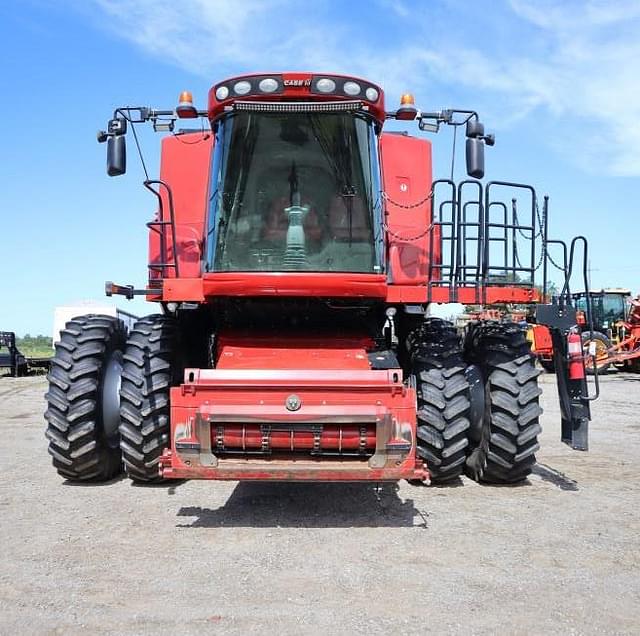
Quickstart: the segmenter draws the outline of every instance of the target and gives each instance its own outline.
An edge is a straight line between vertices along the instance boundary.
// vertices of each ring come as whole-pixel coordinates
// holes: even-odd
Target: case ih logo
[[[283,83],[285,87],[310,87],[312,79],[283,79]]]
[[[296,411],[300,409],[302,403],[300,397],[292,393],[286,400],[285,404],[286,408],[290,411]]]

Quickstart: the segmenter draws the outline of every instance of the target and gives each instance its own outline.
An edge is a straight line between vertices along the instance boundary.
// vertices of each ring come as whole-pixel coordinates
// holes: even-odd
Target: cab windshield
[[[591,304],[593,312],[593,318],[594,326],[602,328],[610,327],[620,320],[624,320],[625,316],[625,296],[621,294],[608,293],[597,295],[594,294],[591,298]],[[576,308],[587,313],[587,300],[585,294],[576,295]]]
[[[237,112],[230,115],[218,124],[212,171],[208,232],[207,271],[260,271],[381,272],[382,236],[381,207],[376,137],[372,123],[364,117],[350,113],[291,113]]]

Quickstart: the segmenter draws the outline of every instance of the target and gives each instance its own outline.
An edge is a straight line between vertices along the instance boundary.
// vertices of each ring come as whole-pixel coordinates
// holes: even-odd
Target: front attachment
[[[164,452],[159,463],[162,477],[235,480],[326,481],[395,481],[403,479],[427,479],[428,473],[415,454],[415,391],[403,384],[401,370],[315,370],[185,369],[184,384],[171,390],[171,447]]]

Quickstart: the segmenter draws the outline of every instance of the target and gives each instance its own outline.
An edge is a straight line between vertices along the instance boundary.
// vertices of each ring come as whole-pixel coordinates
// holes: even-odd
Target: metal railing
[[[167,273],[167,269],[170,268],[174,270],[176,279],[179,275],[179,268],[177,256],[177,250],[175,214],[172,190],[168,184],[161,180],[146,180],[143,185],[155,195],[158,201],[158,215],[157,220],[151,221],[146,224],[150,231],[156,232],[159,236],[160,256],[160,262],[148,262],[148,267],[150,276],[149,285],[157,284],[157,279],[151,277],[151,272],[158,272],[160,279],[165,278]],[[169,218],[165,219],[163,199],[159,189],[154,189],[154,185],[166,188],[169,211]],[[171,248],[172,258],[169,260],[168,253],[167,228],[169,229],[171,237]]]
[[[537,280],[541,282],[544,295],[547,285],[547,225],[548,197],[544,198],[543,209],[540,213],[537,195],[534,188],[529,185],[511,182],[493,181],[484,185],[476,180],[466,180],[457,184],[447,178],[433,182],[432,193],[433,227],[430,236],[430,254],[438,253],[436,247],[440,245],[440,257],[429,264],[428,283],[430,292],[435,287],[449,288],[451,301],[455,302],[458,290],[462,288],[476,288],[480,303],[483,289],[492,286],[534,288]]]

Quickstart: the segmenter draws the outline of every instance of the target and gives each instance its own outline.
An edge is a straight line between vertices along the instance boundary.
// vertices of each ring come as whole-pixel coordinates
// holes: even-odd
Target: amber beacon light
[[[196,108],[194,107],[192,93],[189,91],[182,91],[180,95],[178,105],[176,109],[176,113],[179,118],[196,118],[198,115]]]
[[[404,93],[400,99],[400,106],[396,113],[396,119],[401,120],[414,120],[417,115],[417,110],[415,104],[415,97],[410,93]]]

